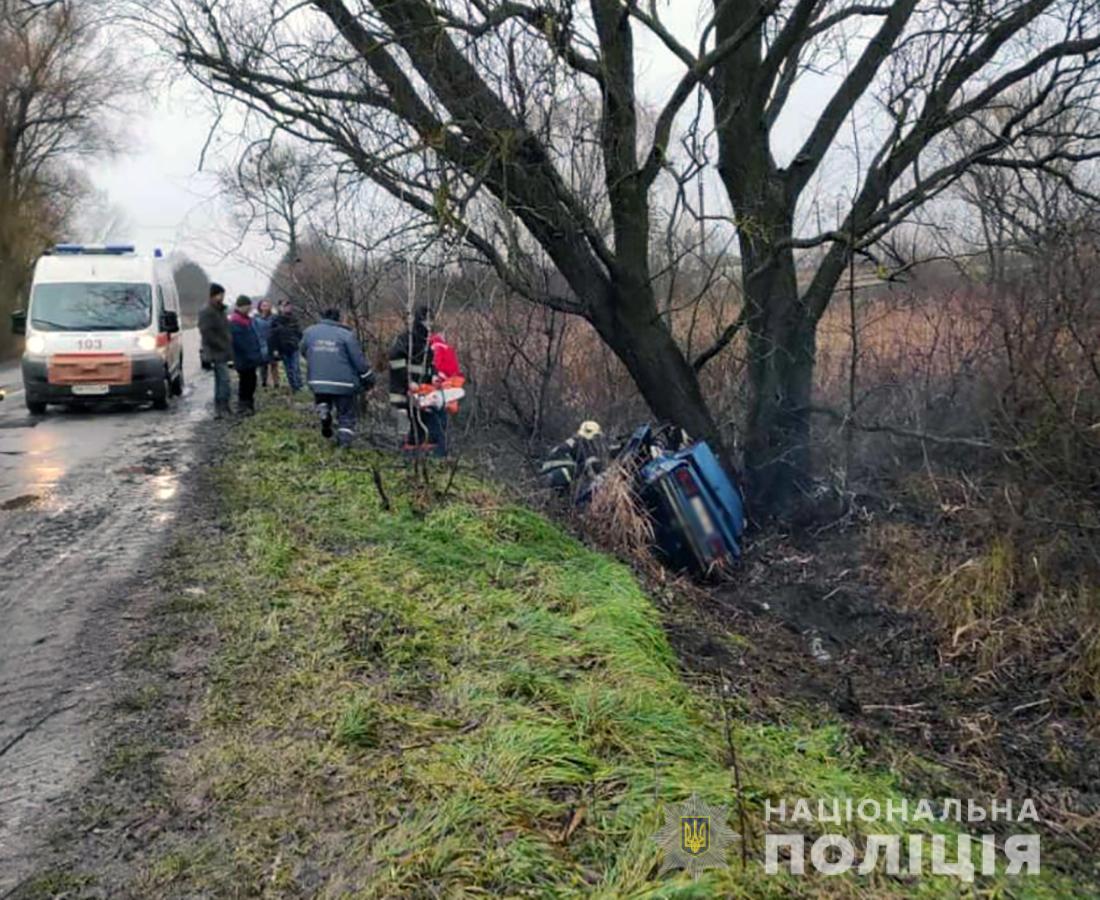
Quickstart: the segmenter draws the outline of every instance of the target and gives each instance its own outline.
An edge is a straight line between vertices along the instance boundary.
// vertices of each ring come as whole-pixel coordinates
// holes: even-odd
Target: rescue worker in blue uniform
[[[360,343],[349,326],[341,323],[339,309],[324,310],[320,322],[307,328],[301,341],[300,352],[308,367],[307,383],[314,396],[321,422],[321,432],[327,438],[332,437],[334,411],[337,421],[336,438],[339,447],[350,447],[354,438],[357,416],[357,394],[374,386],[376,378],[365,356]]]

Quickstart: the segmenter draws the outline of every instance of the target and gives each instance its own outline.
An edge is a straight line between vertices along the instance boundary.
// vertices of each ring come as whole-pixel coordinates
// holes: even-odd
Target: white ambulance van
[[[152,403],[155,408],[166,409],[170,396],[183,393],[183,358],[178,296],[171,270],[158,249],[153,256],[141,256],[129,245],[89,246],[62,243],[36,262],[27,309],[13,315],[13,329],[26,336],[22,367],[26,406],[32,414],[44,413],[48,405],[120,400]]]

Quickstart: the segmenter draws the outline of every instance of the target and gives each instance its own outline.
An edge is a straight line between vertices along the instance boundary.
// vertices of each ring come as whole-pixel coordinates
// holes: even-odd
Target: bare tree
[[[87,187],[71,166],[72,161],[108,151],[112,145],[110,131],[104,125],[106,111],[130,83],[117,64],[114,54],[101,42],[96,23],[87,8],[66,1],[31,3],[24,0],[0,0],[0,312],[10,312],[27,283],[31,263],[47,244],[58,237]]]
[[[817,325],[854,253],[862,253],[974,166],[1041,164],[1011,157],[1011,147],[1045,123],[1041,98],[1057,97],[1063,106],[1085,107],[1096,98],[1094,57],[1100,42],[1095,6],[1044,0],[962,5],[914,0],[869,4],[794,0],[719,63],[706,83],[715,107],[719,153],[717,169],[731,201],[737,222],[748,314],[751,399],[747,421],[746,456],[761,500],[782,507],[809,466],[809,419]],[[848,121],[862,109],[883,127],[862,128],[868,160],[837,229],[817,234],[796,234],[795,223],[799,204]],[[785,166],[778,163],[773,127],[794,94],[811,58],[816,68],[842,63],[837,83],[805,139]],[[1035,98],[968,152],[937,159],[942,140],[952,127],[1000,104],[1004,95],[1024,84],[1032,85]],[[714,0],[716,45],[735,39],[756,14],[757,4],[744,0]],[[653,15],[632,5],[632,12],[653,28],[684,61],[698,66],[700,57],[679,45]],[[799,248],[829,247],[810,276],[800,285],[795,254]],[[1087,156],[1096,153],[1096,131],[1079,135],[1072,152]]]
[[[243,227],[264,232],[275,244],[285,244],[294,253],[305,231],[309,227],[311,214],[324,203],[327,186],[326,182],[333,167],[327,160],[310,159],[287,145],[269,138],[251,143],[242,154],[236,166],[222,173],[221,180],[225,195],[233,207]]]
[[[757,509],[774,513],[789,504],[809,469],[809,416],[817,325],[852,254],[863,252],[974,165],[1027,165],[1004,152],[1042,123],[1039,102],[1018,111],[975,149],[934,166],[924,165],[944,134],[1026,82],[1037,96],[1079,107],[1094,97],[1094,56],[1100,45],[1095,6],[1075,0],[1001,0],[977,5],[928,0],[861,3],[842,0],[711,0],[696,47],[685,46],[660,18],[656,2],[547,0],[365,0],[353,8],[340,0],[313,0],[309,4],[172,0],[146,9],[190,72],[219,96],[231,97],[290,134],[325,146],[412,209],[477,249],[512,290],[541,305],[585,317],[625,365],[654,414],[719,444],[722,438],[692,364],[661,314],[651,262],[653,192],[671,164],[679,114],[701,88],[710,97],[717,145],[716,171],[733,207],[743,270],[745,309],[699,357],[700,367],[747,329],[751,393],[745,448]],[[857,107],[874,110],[881,125],[867,136],[876,142],[841,226],[820,234],[800,234],[794,225],[800,202]],[[547,127],[569,97],[599,97],[598,147],[610,221],[606,230],[595,220],[569,166],[571,145]],[[809,69],[839,71],[833,93],[788,165],[780,165],[773,144],[776,122]],[[634,40],[638,25],[654,33],[683,65],[683,72],[648,129],[639,110]],[[514,229],[550,259],[568,286],[567,292],[544,292],[525,242],[484,226],[487,206],[502,211]],[[828,248],[810,277],[800,285],[795,252],[821,246]],[[1093,153],[1090,133],[1073,144],[1077,157]]]
[[[1100,130],[1100,108],[1075,109],[1063,107],[1056,99],[1048,104],[1045,126],[1018,143],[1010,152],[1022,165],[974,166],[957,183],[955,193],[964,202],[967,213],[956,232],[961,244],[969,251],[979,253],[985,262],[984,276],[996,287],[1004,287],[1012,275],[1026,268],[1042,268],[1058,260],[1067,243],[1100,219],[1100,166],[1094,160],[1071,161],[1079,135]],[[955,131],[956,143],[964,152],[979,143],[1029,101],[1021,96],[968,122]]]

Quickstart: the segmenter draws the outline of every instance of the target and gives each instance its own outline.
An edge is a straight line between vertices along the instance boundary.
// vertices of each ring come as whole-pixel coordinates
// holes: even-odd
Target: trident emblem
[[[709,817],[703,816],[683,816],[680,821],[682,830],[681,848],[690,855],[696,857],[706,852],[710,845],[710,826]]]
[[[686,801],[664,809],[665,824],[653,838],[665,853],[660,872],[676,868],[682,868],[689,872],[693,878],[698,878],[705,869],[727,865],[725,850],[737,837],[727,824],[727,806],[709,806],[694,795]]]

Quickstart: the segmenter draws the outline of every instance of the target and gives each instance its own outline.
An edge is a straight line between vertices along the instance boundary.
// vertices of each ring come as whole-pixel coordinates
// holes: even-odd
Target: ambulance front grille
[[[64,385],[93,383],[98,384],[130,384],[132,376],[130,359],[123,354],[107,354],[60,354],[50,357],[48,365],[48,381],[52,384]]]

